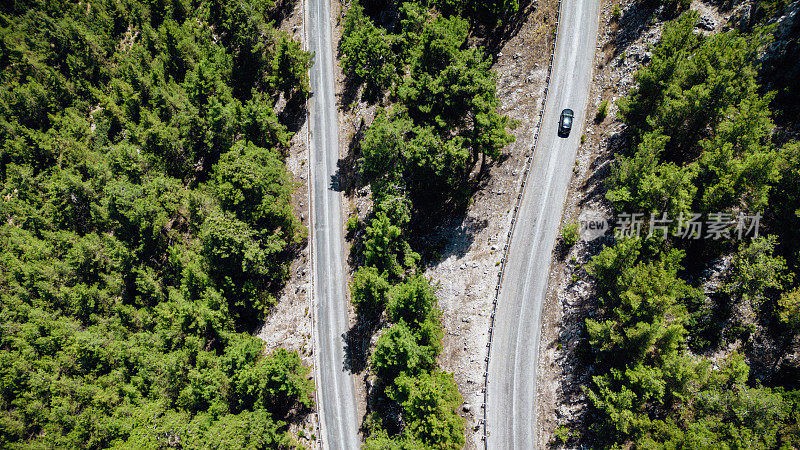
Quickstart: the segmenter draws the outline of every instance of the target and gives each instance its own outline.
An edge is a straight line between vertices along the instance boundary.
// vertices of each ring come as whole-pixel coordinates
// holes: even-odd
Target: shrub
[[[570,432],[569,428],[564,425],[560,425],[555,431],[555,437],[556,443],[561,444],[565,444],[569,440],[570,436]]]
[[[597,112],[595,117],[595,121],[598,123],[602,122],[607,117],[608,109],[608,100],[603,100],[600,104]]]
[[[360,228],[360,222],[357,216],[353,216],[348,219],[348,220],[346,224],[346,232],[349,234],[353,234],[357,232]]]
[[[382,311],[386,303],[390,286],[387,280],[373,267],[362,267],[355,273],[351,286],[351,300],[356,309],[357,313],[361,316],[372,317],[379,315]]]
[[[579,226],[577,222],[572,222],[565,225],[562,230],[562,234],[561,238],[565,245],[571,247],[576,244],[579,238]]]
[[[622,12],[620,6],[617,4],[615,4],[612,13],[612,20],[617,21],[621,18]]]

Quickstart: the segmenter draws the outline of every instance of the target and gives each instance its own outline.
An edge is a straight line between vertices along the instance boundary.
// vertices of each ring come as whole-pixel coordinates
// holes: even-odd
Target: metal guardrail
[[[488,401],[488,387],[489,381],[488,376],[495,316],[506,264],[518,213],[520,208],[536,148],[543,120],[546,105],[554,59],[562,0],[559,0],[557,6],[553,45],[552,44],[542,104],[539,114],[538,122],[535,128],[534,140],[531,151],[526,162],[526,166],[522,177],[522,181],[512,216],[510,229],[507,234],[507,240],[503,250],[493,302],[492,311],[490,316],[489,337],[487,344],[487,353],[485,358],[484,385],[482,389],[483,393],[483,402],[481,406],[483,413],[482,423],[483,427],[483,438],[484,448],[488,450],[488,423],[486,409]]]

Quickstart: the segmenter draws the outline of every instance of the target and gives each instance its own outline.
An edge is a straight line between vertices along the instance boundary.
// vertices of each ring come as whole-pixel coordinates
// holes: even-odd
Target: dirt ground
[[[642,8],[632,0],[605,0],[601,7],[600,32],[596,54],[594,78],[584,131],[585,138],[579,150],[562,219],[564,224],[577,221],[582,212],[595,211],[607,219],[612,217],[611,207],[605,199],[604,179],[608,175],[613,155],[624,142],[624,125],[617,117],[616,101],[628,94],[635,85],[633,77],[638,68],[650,60],[650,47],[660,39],[663,23],[658,10]],[[584,340],[585,319],[594,315],[596,294],[594,283],[582,267],[612,239],[607,235],[590,241],[582,239],[561,258],[555,259],[550,271],[550,283],[544,309],[539,362],[539,379],[537,395],[538,433],[540,443],[554,447],[562,447],[562,442],[556,442],[556,429],[560,427],[572,438],[579,438],[585,429],[584,416],[588,401],[581,388],[591,384],[592,367],[584,367],[577,355]],[[732,13],[721,14],[714,6],[695,0],[690,8],[697,10],[714,25],[714,30],[696,30],[704,33],[720,31]],[[595,115],[601,103],[608,100],[608,116],[601,122],[596,121]],[[613,18],[614,5],[618,5],[622,13],[618,21]],[[574,440],[564,444],[568,449]]]

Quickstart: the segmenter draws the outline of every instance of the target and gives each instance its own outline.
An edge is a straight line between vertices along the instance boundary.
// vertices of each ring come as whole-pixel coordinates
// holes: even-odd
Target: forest
[[[285,115],[275,113],[279,98],[296,111],[309,94],[307,73],[311,59],[298,42],[273,26],[279,8],[270,0],[155,0],[144,2],[125,0],[11,0],[0,4],[0,375],[0,448],[166,448],[273,448],[295,445],[287,427],[313,409],[313,382],[298,353],[278,348],[266,355],[263,342],[251,335],[254,327],[275,301],[275,294],[286,278],[290,259],[308,233],[292,211],[290,195],[295,187],[283,163],[292,133]]]
[[[642,213],[647,217],[691,217],[694,213],[717,214],[721,222],[742,213],[763,215],[758,235],[739,240],[735,234],[711,240],[705,230],[683,239],[680,220],[647,238],[624,237],[604,248],[585,267],[586,274],[595,279],[599,297],[597,314],[585,320],[587,339],[579,352],[593,371],[592,383],[583,387],[592,407],[583,439],[593,448],[797,448],[800,444],[800,369],[790,356],[798,351],[796,338],[800,329],[800,290],[797,277],[800,267],[800,221],[798,179],[800,145],[787,134],[775,131],[796,126],[796,118],[785,112],[777,100],[794,87],[774,83],[772,91],[764,88],[760,61],[772,38],[773,26],[703,35],[693,31],[699,14],[687,12],[666,25],[660,41],[653,50],[652,60],[635,74],[636,88],[618,103],[630,142],[616,157],[606,182],[606,197],[617,213]]]
[[[379,338],[368,360],[372,381],[368,396],[369,414],[364,424],[367,449],[460,449],[465,445],[466,420],[455,412],[464,402],[452,375],[436,367],[444,333],[434,285],[424,276],[424,263],[420,255],[425,249],[411,247],[425,216],[441,216],[441,210],[456,212],[469,201],[479,179],[487,174],[487,161],[497,160],[503,148],[515,139],[509,132],[516,123],[498,112],[497,76],[491,69],[492,60],[484,50],[474,44],[474,26],[502,26],[502,20],[517,11],[517,2],[406,2],[396,6],[364,1],[352,3],[346,13],[340,50],[343,70],[368,103],[379,105],[377,114],[357,141],[358,182],[370,188],[372,209],[364,221],[351,216],[347,231],[354,237],[353,258],[359,266],[351,283],[351,298],[363,326]]]

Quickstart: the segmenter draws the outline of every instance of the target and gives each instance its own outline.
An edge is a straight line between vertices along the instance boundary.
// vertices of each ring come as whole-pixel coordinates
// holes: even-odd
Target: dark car
[[[559,125],[558,133],[560,137],[568,137],[570,133],[574,116],[573,110],[569,109],[564,109],[561,113]]]

